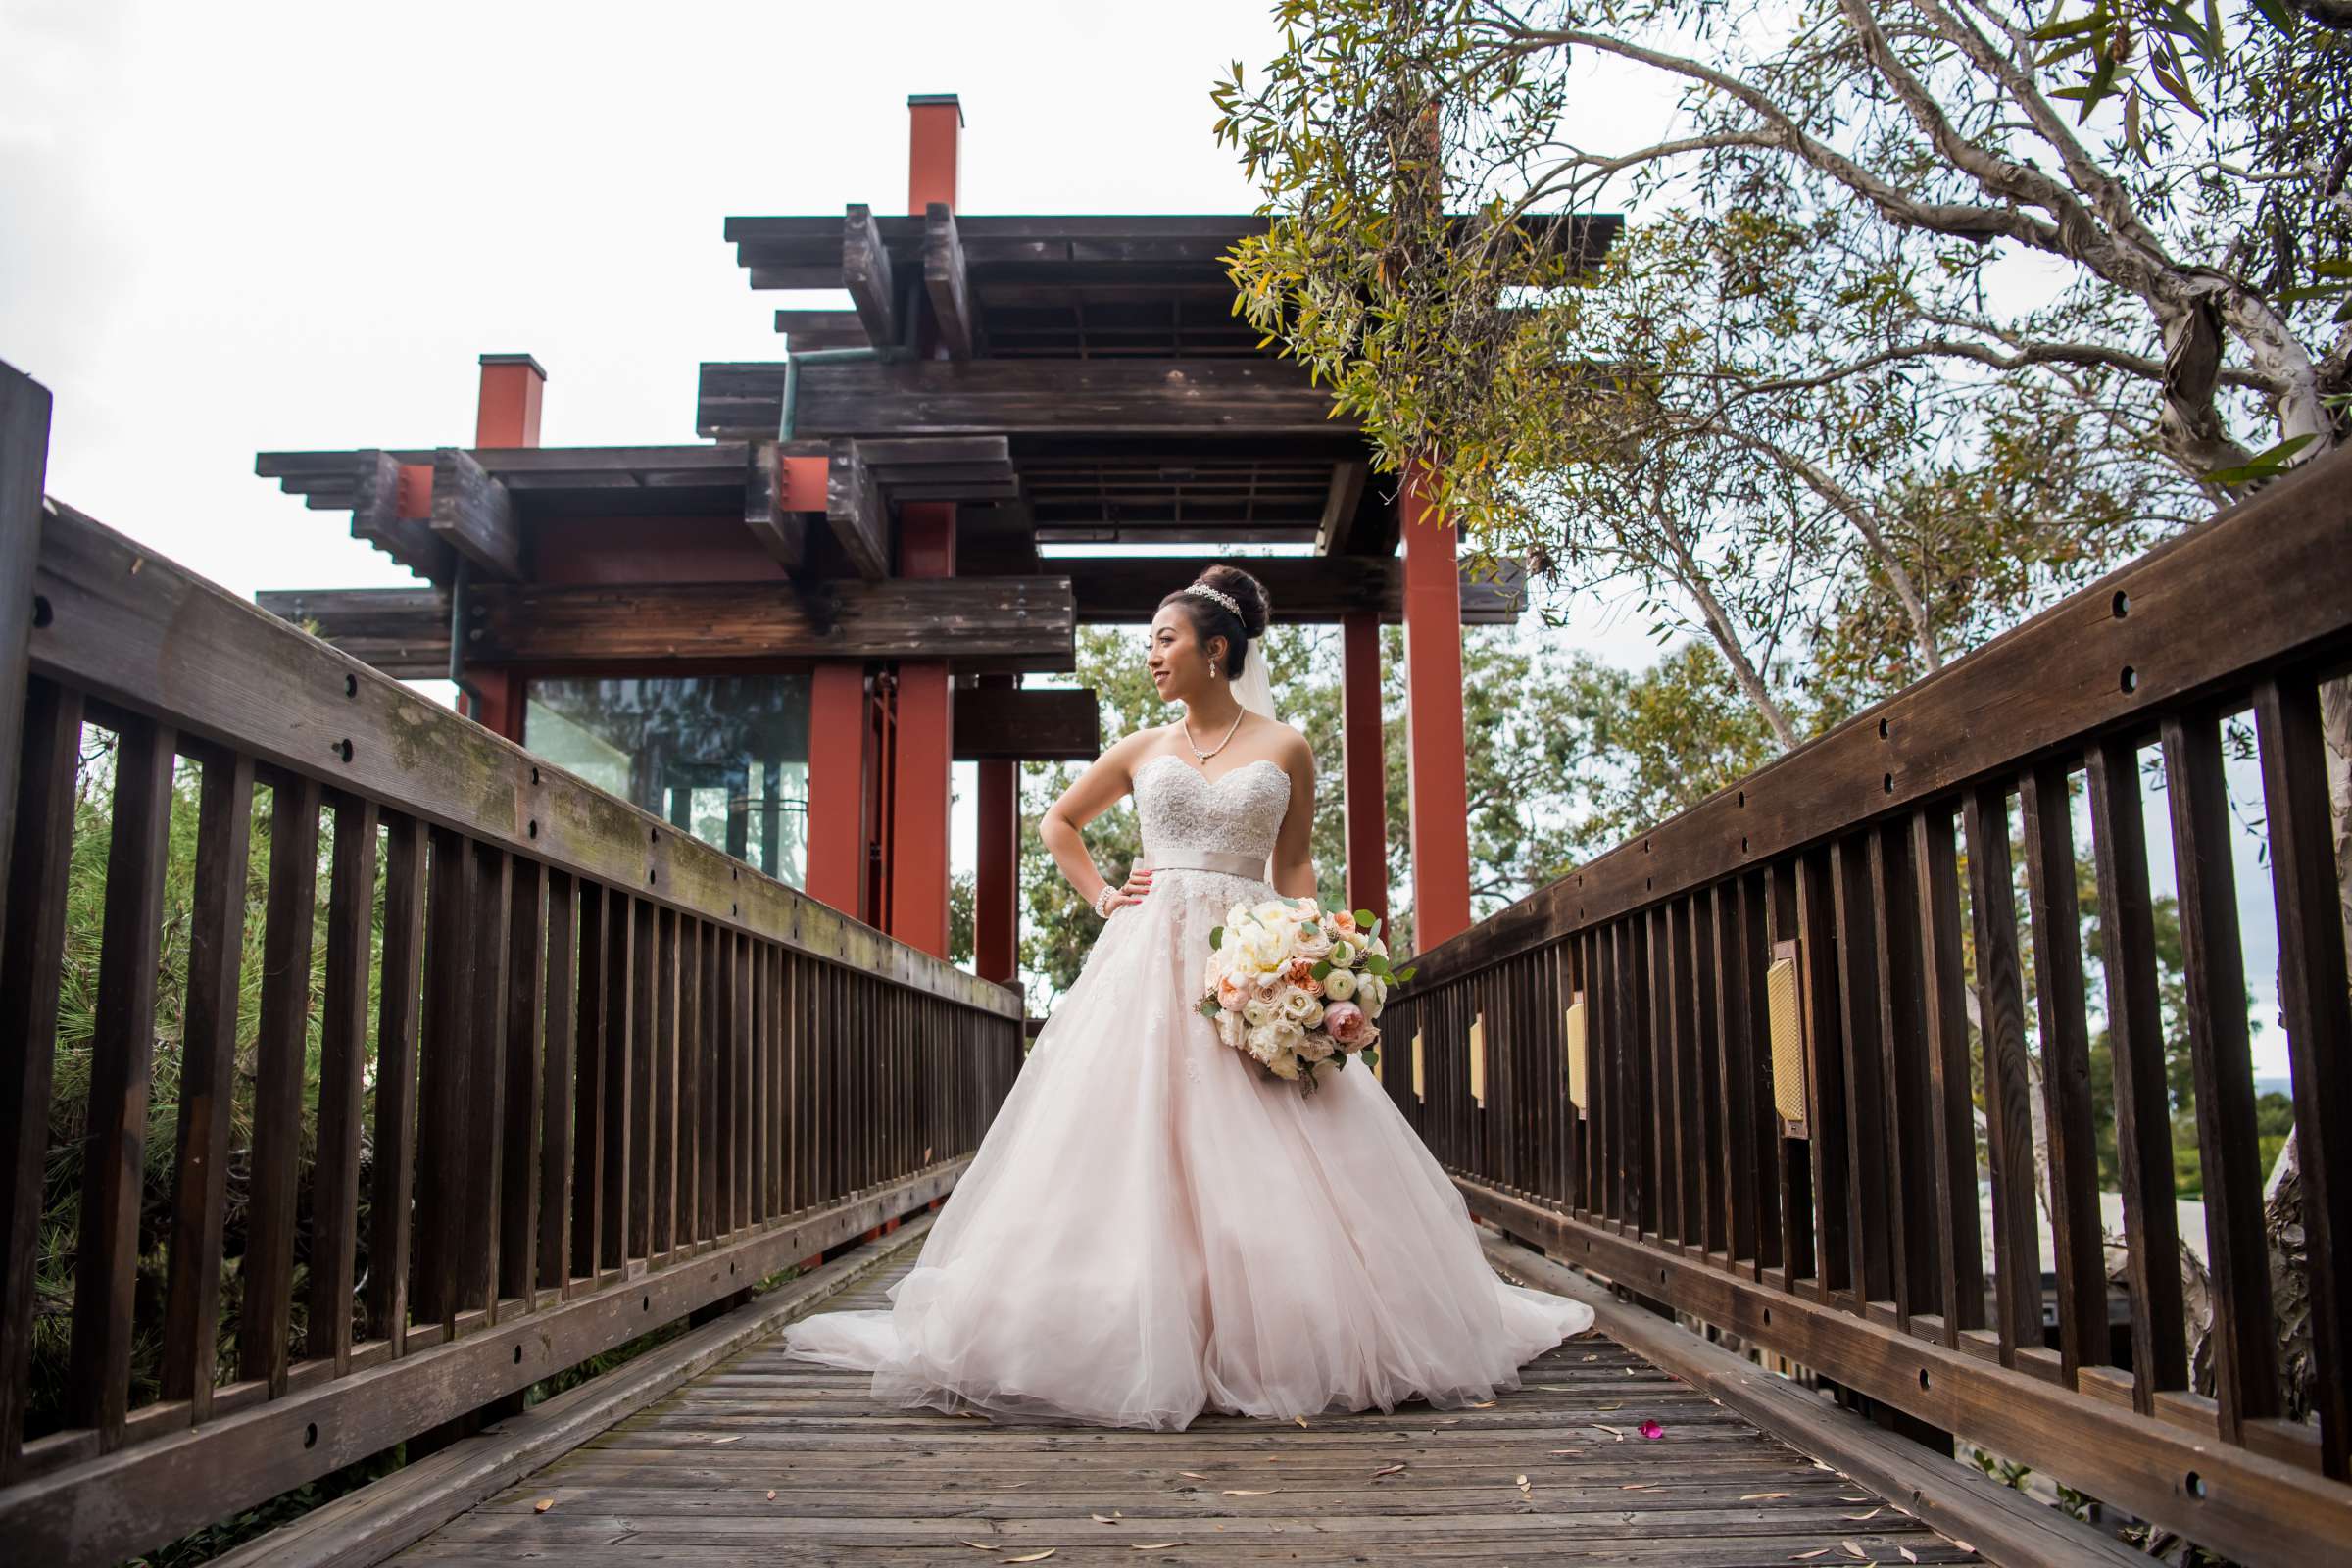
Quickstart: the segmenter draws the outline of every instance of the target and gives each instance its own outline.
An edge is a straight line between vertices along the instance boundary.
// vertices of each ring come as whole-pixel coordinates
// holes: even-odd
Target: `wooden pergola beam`
[[[315,623],[318,636],[387,675],[405,679],[446,678],[450,664],[450,604],[444,590],[415,589],[291,590],[258,592],[254,599],[261,609],[296,624]]]
[[[1075,608],[1066,576],[823,582],[802,593],[760,582],[565,586],[482,584],[467,593],[466,662],[538,667],[622,663],[633,665],[756,659],[935,658],[952,649],[960,664],[973,668],[1065,670],[1074,667]]]
[[[847,209],[844,223],[838,283],[852,296],[856,316],[863,325],[868,343],[884,348],[900,341],[897,300],[891,259],[880,238],[870,207],[852,203]],[[768,420],[765,429],[774,430],[779,420]],[[779,380],[779,419],[781,384]]]
[[[1239,557],[1229,561],[1264,582],[1277,623],[1329,623],[1367,612],[1387,623],[1400,623],[1403,612],[1403,565],[1396,557]],[[1046,564],[1070,576],[1080,623],[1149,622],[1162,597],[1196,578],[1215,558],[1199,557],[1052,557]],[[1466,624],[1514,622],[1525,605],[1524,569],[1507,570],[1498,580],[1473,581],[1465,568],[1461,581],[1461,620]]]
[[[749,455],[745,468],[744,516],[746,526],[764,551],[787,571],[800,571],[807,564],[809,520],[808,514],[787,509],[789,481],[783,466],[786,461],[776,442],[759,444]]]
[[[970,360],[976,352],[978,323],[964,257],[954,213],[945,202],[931,202],[926,209],[922,274],[941,341],[953,360]]]
[[[1024,689],[982,685],[957,689],[954,701],[953,758],[957,760],[1092,760],[1102,750],[1099,696],[1093,689]]]
[[[888,577],[891,568],[888,515],[879,486],[855,441],[839,440],[832,443],[828,471],[826,519],[837,543],[862,578],[872,581]]]
[[[1326,438],[1354,427],[1331,416],[1331,393],[1310,381],[1306,368],[1287,360],[1154,359],[805,362],[799,367],[794,434],[801,437],[999,434],[1099,434]],[[773,434],[781,419],[785,367],[779,363],[706,363],[701,368],[697,432],[713,437]]]
[[[430,531],[482,572],[506,581],[524,577],[522,535],[510,491],[466,449],[442,448],[434,458]]]

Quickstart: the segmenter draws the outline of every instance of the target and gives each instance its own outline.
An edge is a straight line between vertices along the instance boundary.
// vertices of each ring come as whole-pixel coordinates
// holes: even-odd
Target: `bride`
[[[1269,621],[1266,592],[1253,576],[1222,564],[1163,599],[1150,629],[1147,663],[1159,696],[1185,708],[1177,722],[1129,734],[1091,764],[1045,814],[1039,832],[1064,873],[1106,921],[905,1276],[888,1288],[891,1307],[813,1314],[784,1330],[786,1355],[873,1373],[870,1396],[888,1405],[1165,1430],[1183,1429],[1204,1409],[1279,1419],[1395,1405],[1414,1397],[1453,1409],[1520,1386],[1520,1365],[1593,1321],[1586,1305],[1500,1280],[1486,1263],[1463,1199],[1366,1066],[1331,1072],[1310,1096],[1219,1042],[1214,1024],[1197,1011],[1212,931],[1235,902],[1312,894],[1313,767],[1306,739],[1272,715],[1255,642]],[[1133,791],[1148,862],[1107,883],[1086,854],[1078,828]]]

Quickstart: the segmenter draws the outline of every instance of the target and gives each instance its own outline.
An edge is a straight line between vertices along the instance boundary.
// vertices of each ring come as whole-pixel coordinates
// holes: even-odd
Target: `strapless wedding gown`
[[[907,1273],[889,1288],[890,1307],[812,1314],[784,1330],[785,1354],[872,1373],[871,1397],[888,1405],[1165,1430],[1184,1429],[1203,1408],[1281,1419],[1425,1400],[1453,1409],[1518,1387],[1523,1363],[1593,1322],[1587,1305],[1498,1279],[1486,1262],[1464,1200],[1370,1070],[1356,1061],[1305,1097],[1223,1045],[1199,1011],[1209,935],[1235,902],[1274,896],[1261,874],[1293,789],[1286,769],[1259,760],[1211,779],[1180,758],[1162,754],[1138,769],[1134,788],[1152,887],[1140,903],[1114,910],[1056,1006]]]

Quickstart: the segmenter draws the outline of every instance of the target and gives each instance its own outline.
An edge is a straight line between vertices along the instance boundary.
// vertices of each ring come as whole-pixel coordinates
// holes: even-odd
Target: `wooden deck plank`
[[[1522,1385],[1484,1408],[1440,1411],[1422,1401],[1286,1423],[1209,1412],[1174,1434],[894,1409],[870,1401],[868,1374],[793,1360],[766,1339],[455,1519],[394,1559],[420,1564],[562,1559],[571,1568],[690,1559],[706,1568],[761,1560],[895,1562],[986,1561],[1054,1548],[1053,1563],[1555,1557],[1710,1565],[1814,1562],[1967,1562],[1981,1559],[1612,1341],[1593,1333],[1563,1343],[1522,1369]],[[911,1251],[820,1303],[823,1310],[881,1307],[913,1259]],[[1646,1418],[1665,1428],[1656,1441],[1638,1435]]]

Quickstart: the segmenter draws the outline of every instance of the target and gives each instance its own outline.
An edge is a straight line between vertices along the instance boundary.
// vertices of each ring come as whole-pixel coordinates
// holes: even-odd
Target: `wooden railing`
[[[755,1281],[922,1205],[951,1188],[1020,1067],[1024,1011],[1018,996],[892,941],[528,754],[62,505],[41,502],[47,394],[0,366],[0,746],[6,897],[0,979],[0,1530],[10,1561],[110,1563],[504,1400],[552,1374],[691,1313],[745,1297]],[[43,1214],[78,786],[109,796],[77,1238],[67,1238],[72,1319],[62,1399],[29,1430]],[[197,769],[192,889],[167,1197],[149,1202],[151,1106],[176,759]],[[238,1040],[251,819],[268,791],[257,1037]],[[112,737],[112,768],[84,773],[85,725]],[[243,1204],[238,1246],[222,1230],[231,1180]],[[163,1288],[141,1289],[140,1262],[162,1248]],[[134,1349],[161,1363],[134,1403]],[[250,1127],[230,1114],[250,1064]],[[313,955],[323,942],[323,982],[314,1013]]]
[[[2278,483],[1780,760],[1419,957],[1417,981],[1383,1017],[1385,1082],[1482,1215],[1548,1251],[1919,1419],[2246,1562],[2313,1564],[2352,1541],[2344,1314],[2352,1286],[2352,1034],[2318,684],[2352,663],[2352,453]],[[2280,1014],[2291,1057],[2316,1368],[2317,1424],[2282,1419],[2233,856],[2232,805],[2260,820],[2276,903]],[[2143,801],[2170,818],[2211,1281],[2212,1396],[2193,1394]],[[2129,1345],[2112,1348],[2092,1096],[2092,981],[2112,1059]],[[2100,951],[2085,961],[2071,789],[2086,791]],[[2226,793],[2225,721],[2257,738],[2260,800],[2231,802]],[[2056,1345],[2044,1347],[2039,1202],[2055,1252]],[[1982,1262],[1978,1116],[1991,1184],[1992,1268]],[[2161,749],[2163,788],[2142,797],[2141,748]]]

